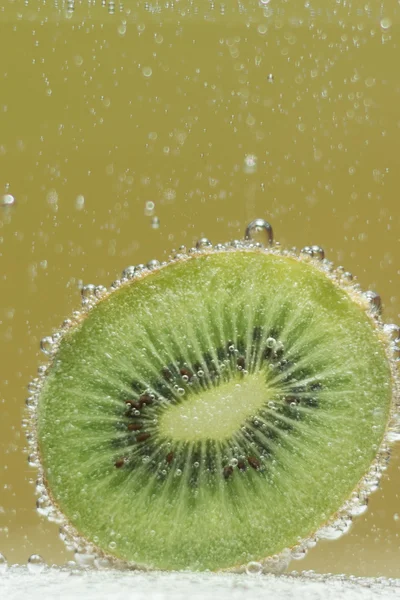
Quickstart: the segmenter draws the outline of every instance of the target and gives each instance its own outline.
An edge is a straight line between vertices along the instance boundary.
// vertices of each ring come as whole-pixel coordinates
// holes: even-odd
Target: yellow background
[[[27,385],[40,363],[39,342],[79,305],[81,282],[109,285],[127,265],[165,258],[173,247],[192,244],[205,234],[214,242],[243,237],[246,224],[255,217],[268,218],[283,245],[322,244],[329,258],[356,274],[363,287],[375,289],[382,295],[386,322],[400,321],[400,215],[398,191],[400,187],[400,20],[397,2],[340,1],[288,2],[282,0],[237,2],[179,1],[166,9],[166,2],[153,3],[146,9],[145,2],[55,1],[6,1],[0,14],[0,195],[12,194],[14,206],[0,206],[0,550],[11,563],[24,563],[32,553],[40,553],[49,564],[61,564],[72,558],[59,539],[56,525],[48,523],[35,512],[35,470],[28,466],[21,424]],[[337,542],[321,542],[301,563],[292,562],[291,568],[364,575],[400,576],[400,499],[400,450],[397,446],[380,490],[371,497],[368,513],[356,521],[350,533]]]

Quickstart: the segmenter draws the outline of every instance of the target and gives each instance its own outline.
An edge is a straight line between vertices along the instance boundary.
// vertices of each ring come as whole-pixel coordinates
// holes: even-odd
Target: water
[[[34,470],[27,467],[24,436],[20,424],[27,383],[37,371],[39,341],[58,328],[63,319],[79,306],[82,285],[108,286],[125,265],[145,263],[153,256],[163,261],[172,247],[193,246],[199,238],[208,236],[215,242],[242,238],[244,226],[258,215],[272,222],[283,247],[322,245],[329,259],[344,266],[342,277],[351,283],[350,270],[364,289],[379,290],[387,323],[400,321],[399,283],[398,134],[400,118],[396,68],[399,42],[398,9],[394,2],[335,4],[334,10],[324,2],[296,6],[278,1],[248,3],[243,8],[204,2],[197,13],[182,1],[177,8],[151,13],[147,8],[132,10],[128,2],[46,2],[39,5],[18,0],[7,4],[0,16],[2,61],[0,210],[0,322],[2,370],[0,381],[2,470],[0,496],[0,549],[11,563],[25,564],[28,556],[38,551],[49,563],[63,564],[74,555],[58,539],[58,526],[47,522],[35,511]],[[340,540],[323,542],[303,560],[304,568],[351,574],[398,576],[400,555],[397,523],[400,452],[396,446],[379,490],[370,499],[369,508]],[[154,202],[153,214],[145,214],[147,203]],[[52,353],[53,343],[45,343],[46,356]]]

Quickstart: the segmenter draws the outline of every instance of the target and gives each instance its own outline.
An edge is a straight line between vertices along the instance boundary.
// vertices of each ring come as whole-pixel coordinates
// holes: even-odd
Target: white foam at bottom
[[[148,573],[113,571],[88,571],[53,568],[36,575],[31,573],[24,567],[13,567],[0,576],[0,597],[9,600],[43,600],[50,598],[66,600],[76,600],[80,598],[87,600],[97,600],[112,598],[112,600],[280,600],[290,599],[304,600],[367,600],[400,598],[400,579],[375,579],[347,578],[343,576],[284,576],[262,575],[257,576],[186,573]]]

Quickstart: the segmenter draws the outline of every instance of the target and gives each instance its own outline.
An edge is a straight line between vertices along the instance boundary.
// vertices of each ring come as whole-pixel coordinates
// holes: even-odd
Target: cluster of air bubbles
[[[373,291],[369,290],[365,292],[364,291],[364,296],[367,300],[372,310],[377,312],[380,313],[382,308],[381,303],[381,298],[379,294]]]
[[[349,517],[343,517],[337,519],[329,524],[326,525],[318,530],[317,535],[319,539],[335,540],[340,538],[348,532],[352,524],[352,519]]]
[[[314,258],[321,261],[325,259],[325,253],[323,248],[317,245],[312,245],[314,246],[306,246],[302,248],[300,252],[303,257],[307,257]]]
[[[283,573],[287,568],[292,558],[294,558],[293,553],[293,549],[291,550],[287,548],[280,553],[268,557],[262,561],[251,561],[246,564],[245,567],[240,569],[240,572],[244,572],[250,576],[257,576],[263,574],[275,574],[275,575]],[[236,568],[231,571],[236,572]]]
[[[41,339],[40,346],[41,351],[47,356],[51,357],[52,356],[53,356],[57,349],[58,343],[58,336],[54,335],[52,336],[46,336]]]
[[[353,276],[350,272],[345,270],[343,266],[338,266],[335,271],[336,275],[336,276],[340,282],[340,283],[345,285],[350,283],[353,282],[354,277]]]

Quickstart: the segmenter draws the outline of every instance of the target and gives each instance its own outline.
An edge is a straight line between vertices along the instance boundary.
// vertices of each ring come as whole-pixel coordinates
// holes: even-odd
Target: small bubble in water
[[[1,196],[0,205],[3,206],[11,206],[15,204],[15,197],[10,194],[5,194]]]
[[[246,573],[249,575],[256,575],[261,573],[262,571],[262,564],[254,561],[252,561],[247,564],[246,569]]]
[[[27,565],[28,571],[33,574],[40,574],[44,569],[46,565],[45,561],[44,560],[41,556],[37,554],[34,554],[29,557]]]
[[[160,222],[159,218],[155,216],[154,218],[153,216],[151,223],[151,227],[154,229],[158,229],[160,226]]]
[[[122,22],[118,27],[117,29],[118,33],[120,36],[124,36],[126,33],[127,29],[126,22]]]
[[[115,541],[111,541],[108,545],[108,547],[112,550],[116,549],[117,545]]]
[[[385,30],[389,29],[392,25],[392,22],[390,18],[386,17],[381,19],[380,24],[381,28]]]
[[[274,81],[274,76],[271,72],[269,75],[268,73],[267,80],[269,83],[273,83]]]
[[[266,346],[271,349],[275,347],[276,345],[276,340],[272,337],[268,337],[266,341]]]
[[[393,517],[396,522],[400,520],[400,517],[398,513],[395,513],[393,516]]]
[[[58,201],[58,194],[56,190],[54,189],[50,189],[52,190],[49,190],[46,196],[47,203],[51,206],[57,205]]]
[[[147,201],[145,204],[145,215],[147,216],[151,216],[154,214],[155,204],[153,201]]]
[[[143,67],[142,72],[145,77],[151,77],[152,73],[152,71],[151,67],[146,66],[148,67]]]
[[[244,172],[247,173],[252,173],[256,172],[257,168],[257,156],[253,154],[249,154],[245,156],[244,163]]]
[[[78,195],[75,200],[75,208],[80,211],[81,210],[84,208],[85,200],[84,196],[82,195]]]
[[[0,574],[4,574],[7,571],[8,565],[7,561],[4,555],[0,553]]]

